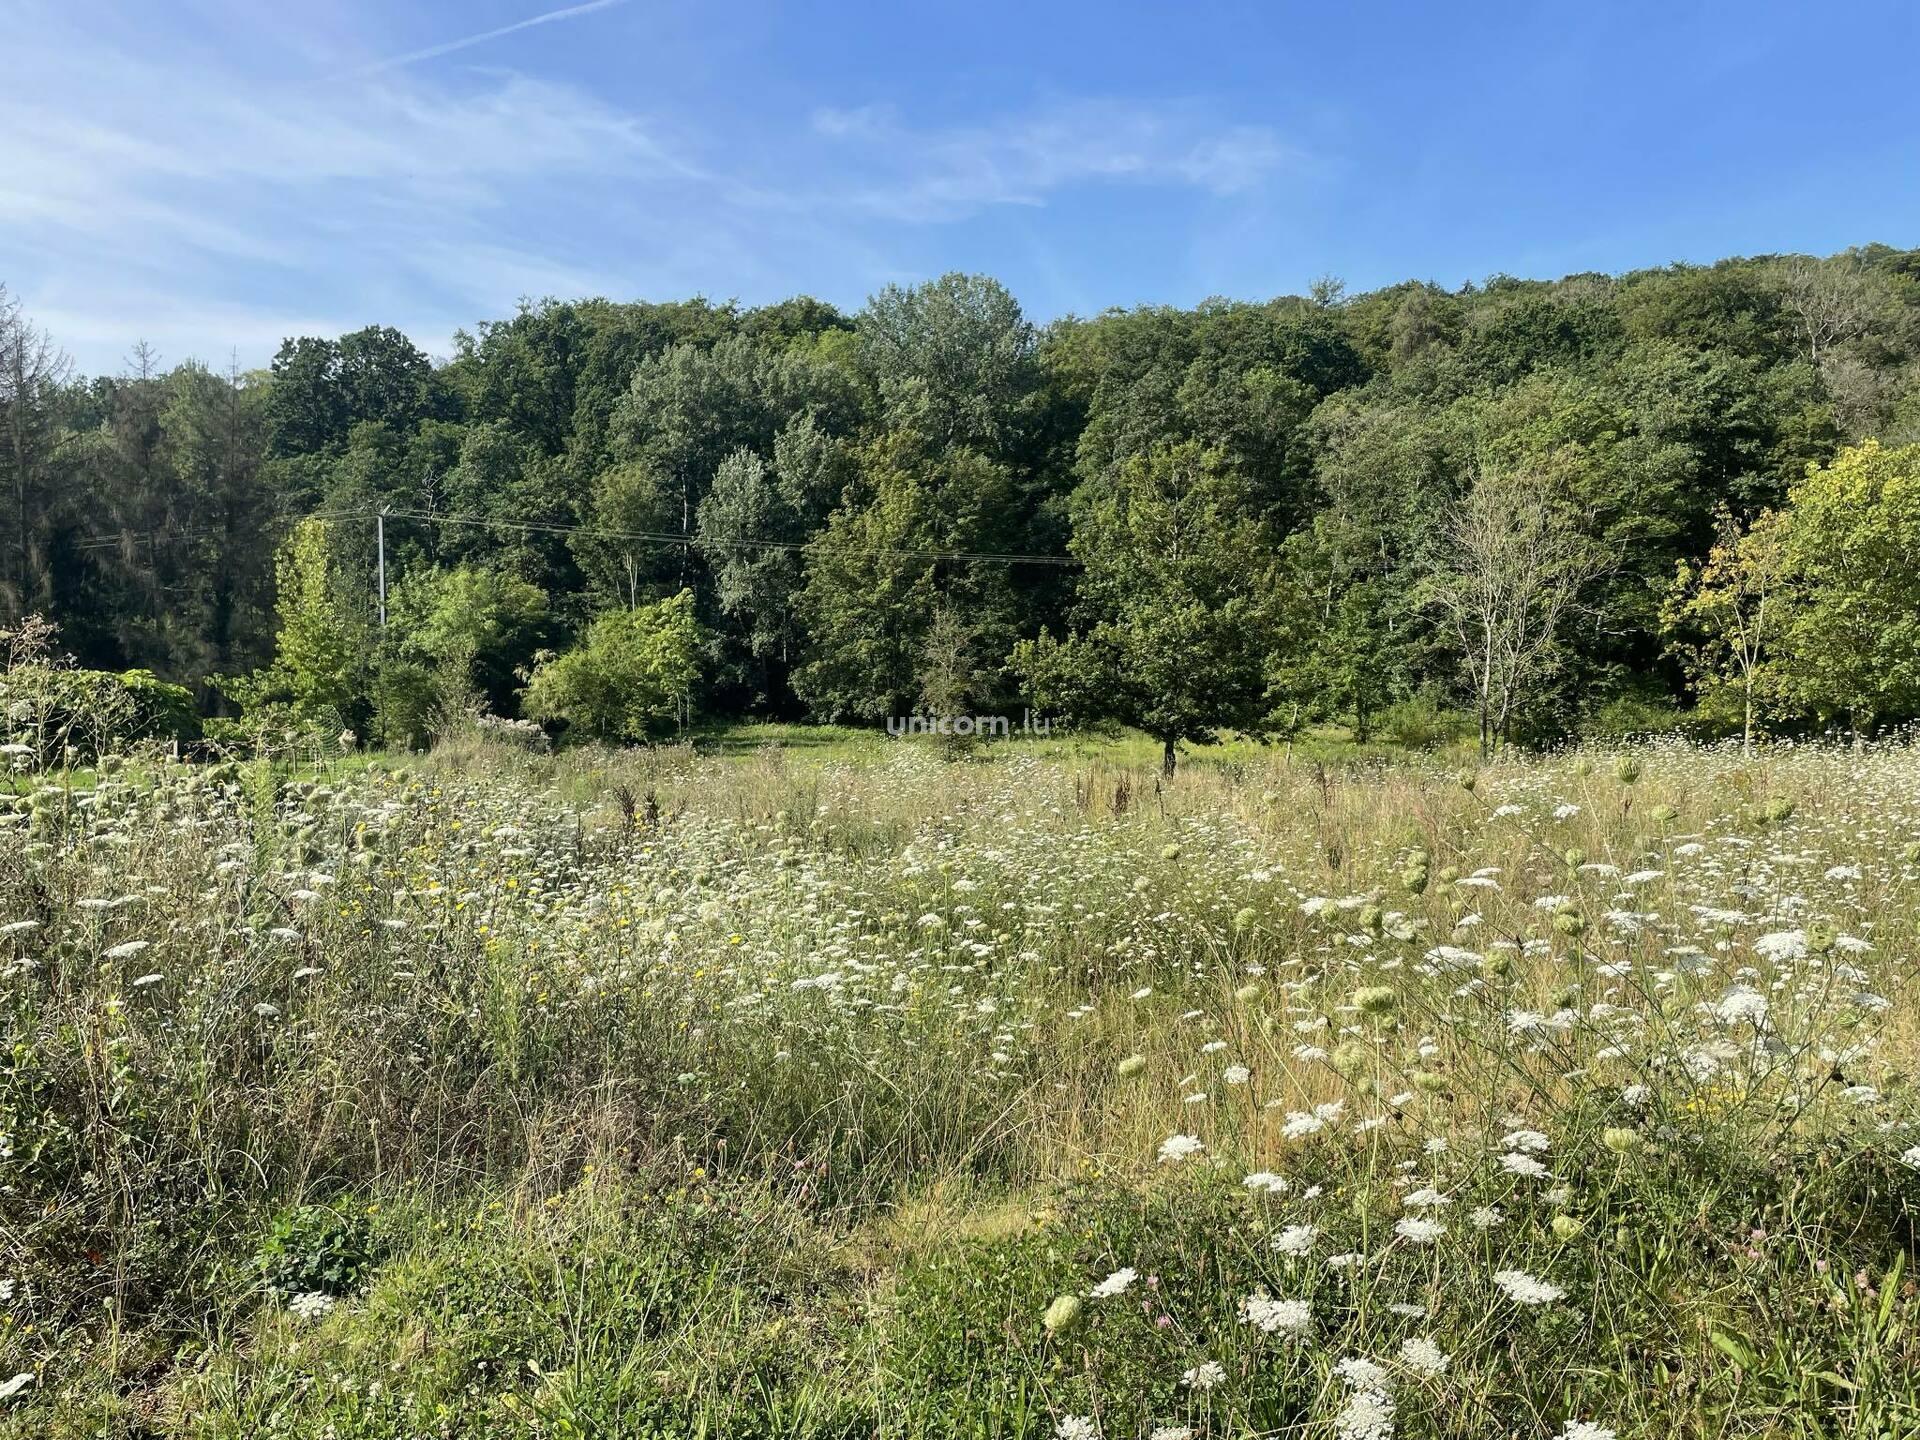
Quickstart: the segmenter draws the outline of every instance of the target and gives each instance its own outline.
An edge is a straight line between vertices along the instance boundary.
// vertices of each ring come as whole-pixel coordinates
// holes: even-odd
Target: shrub
[[[1637,738],[1693,735],[1699,727],[1697,717],[1662,699],[1631,693],[1612,699],[1599,709],[1585,727],[1587,738],[1622,741]]]
[[[1431,691],[1424,691],[1387,707],[1376,722],[1379,732],[1396,743],[1411,748],[1434,748],[1458,742],[1473,732],[1474,720],[1467,713],[1445,705]]]
[[[165,682],[144,669],[115,673],[36,663],[17,667],[0,676],[0,712],[5,714],[7,731],[13,742],[31,745],[43,763],[50,763],[69,751],[87,761],[128,742],[140,740],[193,740],[201,733],[192,694],[185,687]]]
[[[532,722],[482,713],[474,719],[474,730],[481,736],[536,753],[546,753],[552,747],[544,729]]]
[[[584,737],[620,741],[642,741],[660,732],[674,719],[698,676],[698,633],[690,590],[671,599],[636,609],[609,613],[592,622],[580,646],[539,666],[525,691],[524,708],[530,719],[563,722]]]

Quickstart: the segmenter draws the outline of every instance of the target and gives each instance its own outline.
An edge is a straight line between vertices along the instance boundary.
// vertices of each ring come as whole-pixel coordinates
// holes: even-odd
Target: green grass
[[[122,766],[84,786],[43,776],[0,832],[0,1135],[0,1375],[32,1375],[0,1408],[0,1434],[28,1436],[1053,1436],[1358,1436],[1390,1406],[1395,1435],[1827,1436],[1920,1434],[1913,1229],[1920,1184],[1913,942],[1920,915],[1920,758],[1902,748],[1762,755],[1670,747],[1499,764],[1459,780],[1457,756],[1387,754],[1335,736],[1196,752],[1168,782],[1147,740],[1051,737],[984,746],[963,757],[870,733],[747,727],[649,751],[533,754],[477,745],[294,776],[258,767]],[[1551,1288],[1524,1305],[1495,1277],[1511,1271]]]

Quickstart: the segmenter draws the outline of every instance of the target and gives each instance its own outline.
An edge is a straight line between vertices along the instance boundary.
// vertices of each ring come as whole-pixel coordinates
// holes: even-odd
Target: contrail
[[[374,62],[350,72],[356,75],[370,74],[440,56],[548,23],[566,20],[623,4],[626,0],[586,0],[586,2],[558,9],[498,28]]]

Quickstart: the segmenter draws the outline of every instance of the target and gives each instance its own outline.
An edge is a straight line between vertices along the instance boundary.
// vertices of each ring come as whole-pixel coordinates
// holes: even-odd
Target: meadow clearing
[[[18,774],[0,826],[0,1434],[23,1436],[1085,1437],[1902,1437],[1920,1433],[1914,1219],[1920,1196],[1914,973],[1920,898],[1920,755],[1909,749],[1643,747],[1509,760],[1464,772],[1433,756],[1319,758],[1253,747],[1201,757],[1162,782],[1152,750],[1008,743],[954,761],[928,743],[531,753],[493,742],[307,773],[133,760],[86,778]]]

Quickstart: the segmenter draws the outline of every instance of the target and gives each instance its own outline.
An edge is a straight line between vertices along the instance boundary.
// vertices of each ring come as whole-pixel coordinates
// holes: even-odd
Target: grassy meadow
[[[1655,747],[1518,759],[1464,772],[1438,757],[1372,755],[1331,743],[1204,753],[1162,782],[1152,748],[1051,738],[947,757],[931,743],[763,731],[710,746],[546,756],[484,743],[306,773],[140,760],[83,777],[15,775],[0,834],[0,1436],[260,1437],[913,1437],[1168,1440],[1239,1437],[1905,1437],[1920,1433],[1920,1297],[1913,1274],[1920,1166],[1915,919],[1920,919],[1920,754],[1900,745],[1768,751]]]

